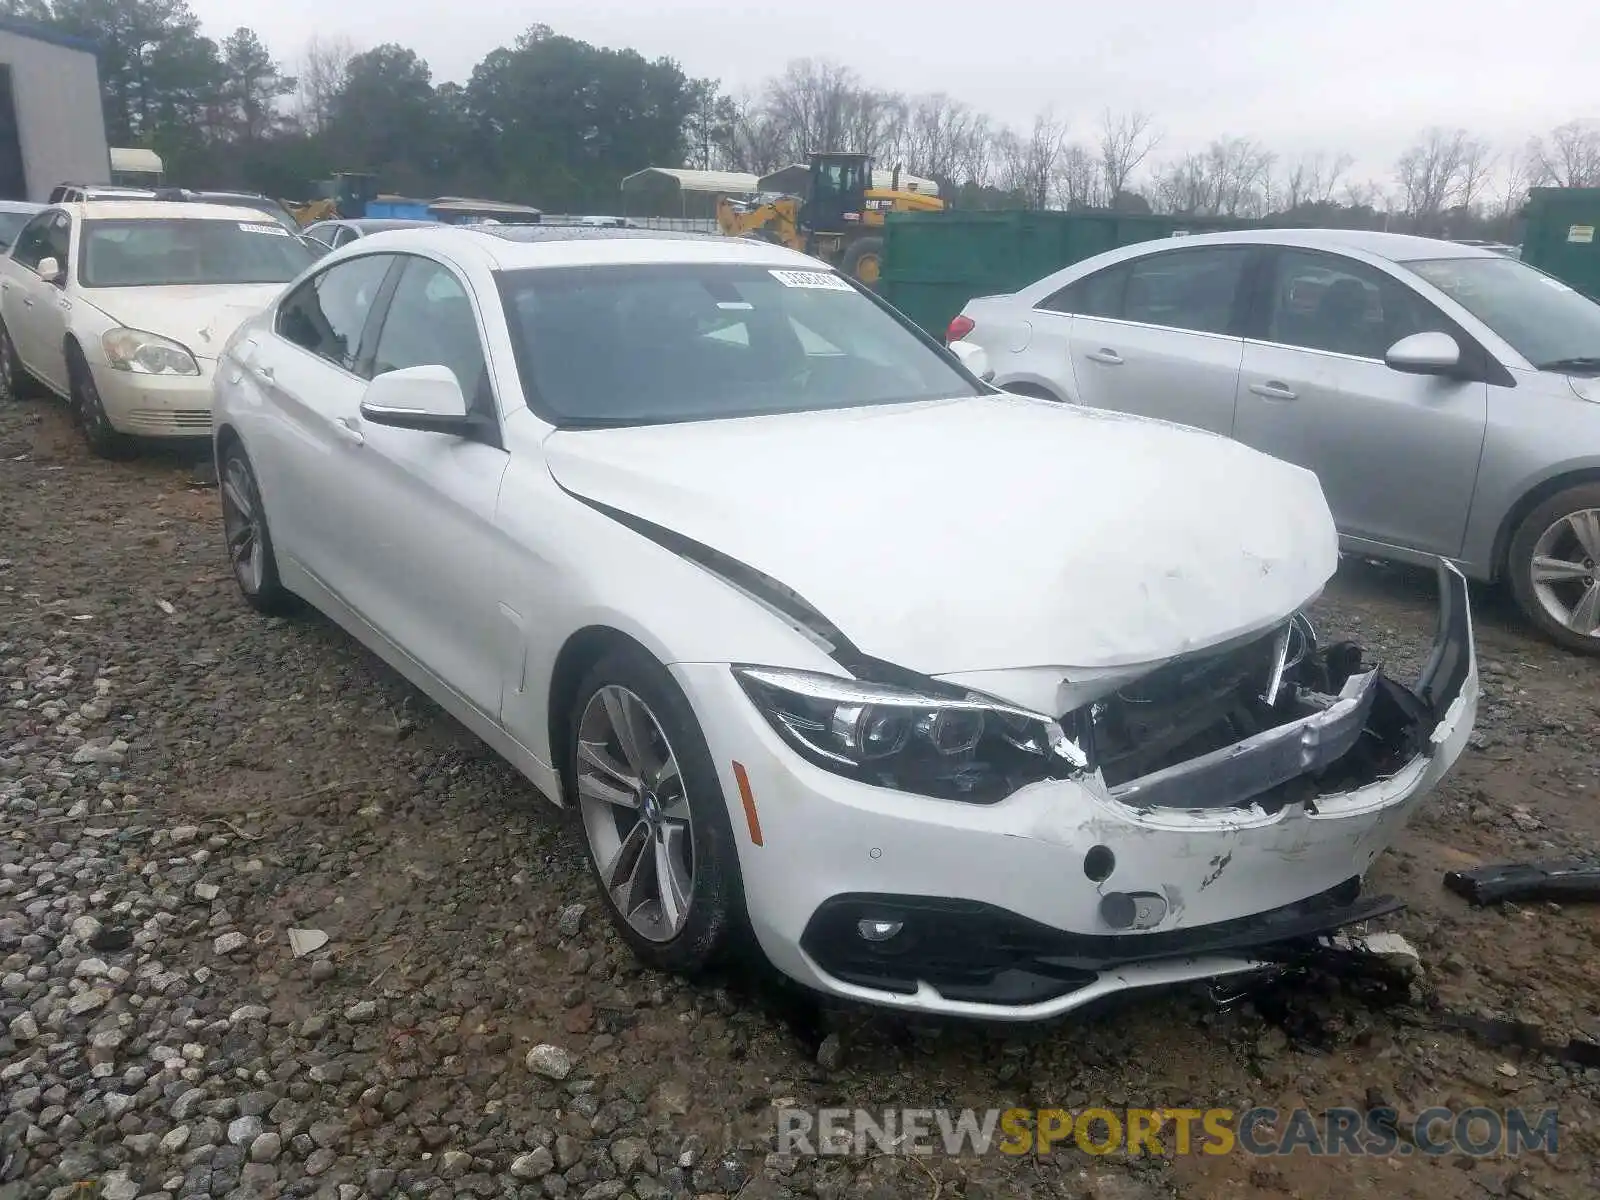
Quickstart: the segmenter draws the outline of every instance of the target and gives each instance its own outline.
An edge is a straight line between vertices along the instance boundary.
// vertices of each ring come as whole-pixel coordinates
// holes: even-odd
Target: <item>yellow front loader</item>
[[[728,236],[761,238],[823,259],[871,288],[876,288],[882,264],[884,219],[888,212],[941,211],[945,206],[939,197],[899,186],[898,168],[888,188],[873,187],[872,159],[867,155],[851,153],[818,153],[809,157],[806,193],[769,196],[752,201],[721,199],[717,215],[719,231]]]

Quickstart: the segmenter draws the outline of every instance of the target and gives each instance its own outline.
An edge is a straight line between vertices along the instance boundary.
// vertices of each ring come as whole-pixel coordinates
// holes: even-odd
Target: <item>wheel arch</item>
[[[1523,493],[1502,520],[1495,537],[1490,564],[1492,578],[1497,582],[1504,581],[1509,575],[1509,553],[1518,529],[1531,512],[1551,497],[1571,487],[1600,483],[1600,466],[1590,466],[1569,470],[1540,481]]]
[[[562,645],[555,658],[550,674],[546,712],[551,764],[555,769],[564,791],[568,755],[567,728],[579,686],[588,672],[608,654],[617,649],[627,649],[639,652],[654,660],[658,657],[649,647],[615,626],[592,623],[573,632]],[[564,806],[569,799],[563,795],[558,798]]]

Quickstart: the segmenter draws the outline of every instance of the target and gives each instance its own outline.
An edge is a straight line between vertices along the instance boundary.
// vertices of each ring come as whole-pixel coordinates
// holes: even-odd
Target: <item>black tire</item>
[[[1581,653],[1600,656],[1600,635],[1578,633],[1549,613],[1534,583],[1533,564],[1540,539],[1566,517],[1587,511],[1600,511],[1600,483],[1587,483],[1568,488],[1539,504],[1524,518],[1511,539],[1507,557],[1506,570],[1512,593],[1523,613],[1546,637],[1568,649]],[[1600,583],[1600,557],[1576,547],[1571,561],[1590,564],[1587,583],[1583,577],[1556,586],[1555,592],[1581,595],[1584,588]]]
[[[0,320],[0,402],[23,399],[35,393],[37,386],[18,358],[14,346],[4,322]]]
[[[97,457],[113,461],[121,461],[132,457],[135,452],[134,442],[112,426],[106,413],[91,371],[80,349],[71,345],[67,352],[70,400],[73,415],[91,453]]]
[[[847,249],[843,258],[842,268],[845,273],[873,291],[877,291],[884,250],[884,240],[879,236],[865,236],[855,239]],[[862,278],[863,259],[872,263],[871,279]]]
[[[641,649],[619,645],[594,666],[579,685],[569,717],[562,769],[562,789],[580,831],[596,888],[615,928],[641,961],[653,969],[691,977],[730,958],[746,945],[748,928],[741,871],[728,806],[705,739],[685,695],[664,668]],[[635,694],[649,708],[675,755],[692,819],[693,880],[684,927],[669,941],[652,941],[634,930],[606,887],[590,841],[585,832],[577,784],[579,724],[591,698],[607,686],[620,686]]]
[[[219,473],[219,495],[223,513],[224,539],[231,569],[242,596],[251,607],[266,615],[283,615],[293,609],[295,598],[281,583],[270,532],[252,464],[241,443],[233,439],[223,452]],[[259,570],[251,569],[234,543],[240,532],[235,523],[236,518],[248,524],[252,547],[260,551]],[[236,505],[241,498],[249,511],[240,513]]]

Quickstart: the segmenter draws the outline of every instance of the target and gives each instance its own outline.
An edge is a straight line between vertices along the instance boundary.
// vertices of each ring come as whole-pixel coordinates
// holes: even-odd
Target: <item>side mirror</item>
[[[1396,342],[1386,353],[1385,361],[1390,368],[1403,373],[1426,375],[1440,375],[1452,373],[1460,366],[1461,348],[1453,336],[1442,332],[1424,332],[1411,335]]]
[[[985,382],[991,382],[995,373],[989,363],[986,351],[981,347],[974,344],[959,340],[949,344],[948,348],[968,371]]]
[[[58,285],[64,283],[64,273],[58,260],[50,255],[40,260],[36,267],[36,271],[40,278],[49,283]]]
[[[442,365],[423,365],[388,372],[375,377],[367,387],[360,408],[363,418],[375,424],[399,428],[464,436],[476,427],[477,422],[468,415],[466,399],[454,372]]]

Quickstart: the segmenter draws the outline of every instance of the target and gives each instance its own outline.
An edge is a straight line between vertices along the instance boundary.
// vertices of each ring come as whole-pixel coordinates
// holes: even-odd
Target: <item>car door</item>
[[[332,523],[347,501],[353,453],[360,441],[355,417],[367,380],[358,372],[364,343],[386,275],[398,265],[393,255],[374,254],[343,260],[309,277],[278,301],[270,334],[254,335],[235,350],[243,374],[237,385],[260,400],[254,436],[262,442],[260,450],[250,446],[278,550],[339,596],[350,586],[350,564],[339,556],[342,538]]]
[[[1282,247],[1265,264],[1245,346],[1234,435],[1242,442],[1315,471],[1342,534],[1382,544],[1447,556],[1460,554],[1485,436],[1488,386],[1482,371],[1456,378],[1402,373],[1385,365],[1387,347],[1413,332],[1440,331],[1451,334],[1462,347],[1464,364],[1488,362],[1475,341],[1416,291],[1376,266],[1337,253]]]
[[[54,319],[50,315],[60,294],[59,288],[38,277],[37,269],[42,259],[55,255],[60,235],[52,236],[58,217],[65,218],[59,210],[52,209],[38,214],[19,234],[0,285],[0,310],[19,359],[36,377],[47,378],[50,355],[46,343],[47,330]]]
[[[1090,312],[1073,314],[1069,338],[1072,377],[1082,404],[1163,419],[1226,434],[1231,433],[1242,349],[1246,273],[1256,252],[1249,246],[1216,245],[1157,251],[1109,268],[1110,277],[1093,281],[1101,296]]]
[[[35,275],[30,284],[36,301],[29,311],[33,323],[30,333],[37,357],[29,367],[46,385],[63,394],[69,391],[66,351],[66,339],[74,302],[66,282],[73,274],[74,221],[66,212],[57,210],[45,230],[46,256],[55,259],[62,270],[57,282],[49,282]]]
[[[338,533],[334,551],[350,566],[346,599],[372,624],[492,719],[499,716],[505,665],[498,640],[485,634],[501,625],[496,598],[504,593],[498,582],[514,549],[495,525],[495,505],[509,457],[499,443],[499,415],[482,333],[481,304],[464,275],[442,261],[407,254],[384,310],[363,374],[375,378],[387,372],[421,365],[443,365],[454,371],[471,408],[487,417],[490,431],[480,439],[397,428],[359,421],[361,443],[349,455],[345,503],[329,524]]]

